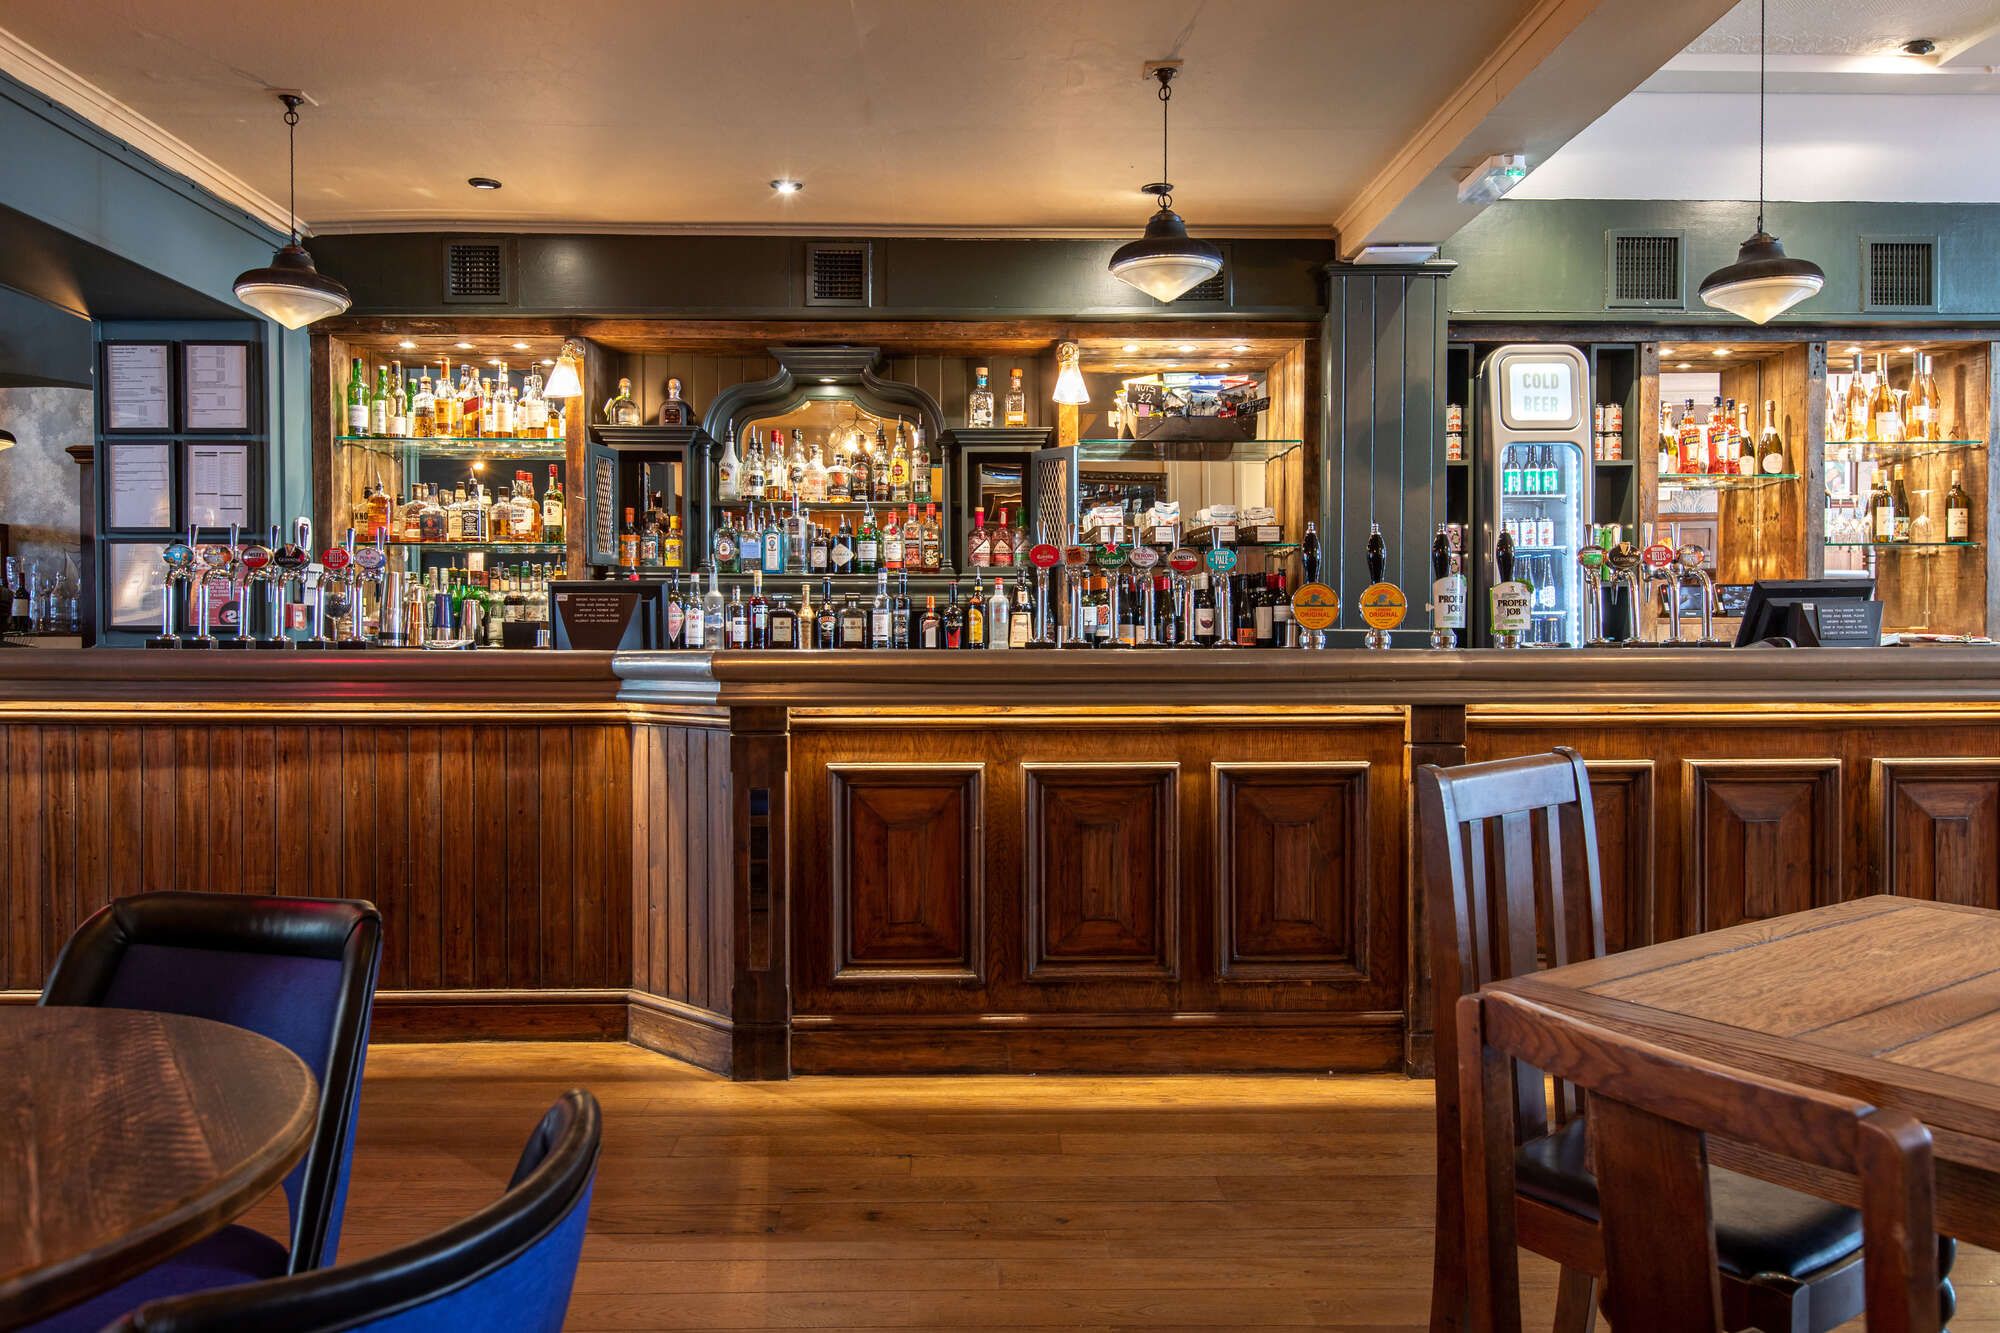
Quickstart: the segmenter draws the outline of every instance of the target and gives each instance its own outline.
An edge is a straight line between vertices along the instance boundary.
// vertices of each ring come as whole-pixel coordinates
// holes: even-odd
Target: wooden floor
[[[1406,1330],[1425,1326],[1430,1256],[1430,1084],[1388,1077],[807,1079],[777,1084],[733,1084],[622,1044],[376,1045],[369,1058],[341,1257],[359,1259],[474,1211],[501,1190],[529,1130],[561,1088],[588,1086],[605,1106],[605,1145],[569,1327],[576,1329],[1278,1329]],[[1979,1252],[1962,1262],[1960,1333],[2000,1333],[2000,1260]],[[1528,1328],[1547,1327],[1553,1270],[1530,1261]]]

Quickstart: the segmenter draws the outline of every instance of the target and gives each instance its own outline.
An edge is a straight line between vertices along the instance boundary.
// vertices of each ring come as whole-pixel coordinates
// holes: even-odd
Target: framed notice
[[[188,442],[182,446],[185,452],[184,473],[185,510],[188,524],[204,527],[251,526],[250,496],[252,484],[250,473],[252,445],[244,443]]]
[[[163,556],[167,543],[141,543],[111,542],[106,544],[106,577],[105,600],[108,627],[113,630],[136,631],[157,634],[161,625],[164,582]]]
[[[252,344],[245,342],[190,342],[181,344],[182,430],[188,433],[247,433],[254,429],[250,385],[253,367]]]
[[[173,444],[164,442],[106,441],[101,450],[106,530],[116,532],[174,532],[173,517]]]
[[[171,430],[171,377],[170,344],[163,342],[110,342],[103,344],[103,428],[107,433],[120,432],[164,433]]]

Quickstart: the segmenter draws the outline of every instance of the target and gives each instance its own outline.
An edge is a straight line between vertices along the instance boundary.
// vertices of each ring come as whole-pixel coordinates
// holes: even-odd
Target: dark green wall
[[[1441,256],[1460,265],[1447,287],[1452,317],[1741,325],[1741,321],[1701,305],[1694,293],[1705,274],[1734,261],[1739,244],[1755,229],[1755,204],[1736,201],[1503,201],[1489,208],[1447,242]],[[1827,288],[1774,324],[2000,322],[2000,205],[1844,203],[1773,203],[1766,222],[1792,256],[1809,259],[1827,272]],[[1689,311],[1606,309],[1607,232],[1628,228],[1684,231]],[[1939,242],[1940,310],[1934,314],[1871,315],[1862,313],[1862,237],[1936,237]]]
[[[7,287],[0,287],[0,386],[13,387],[38,386],[92,387],[94,353],[90,320]]]
[[[783,237],[576,234],[501,236],[509,251],[512,299],[505,304],[446,304],[443,299],[444,234],[413,233],[321,236],[309,242],[318,266],[350,286],[360,315],[541,315],[855,319],[859,318],[1140,317],[1223,313],[1313,319],[1320,313],[1319,270],[1334,254],[1330,240],[1239,240],[1227,242],[1235,300],[1225,313],[1209,306],[1163,306],[1109,275],[1105,266],[1117,241],[905,238],[874,238],[874,306],[864,309],[804,305],[806,239]]]

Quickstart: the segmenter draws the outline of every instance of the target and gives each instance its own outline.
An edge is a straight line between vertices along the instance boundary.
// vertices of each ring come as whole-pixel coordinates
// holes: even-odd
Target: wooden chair
[[[1588,773],[1577,752],[1561,748],[1552,754],[1444,768],[1426,765],[1418,773],[1419,818],[1436,1016],[1438,1194],[1431,1322],[1433,1333],[1464,1329],[1467,1295],[1458,1138],[1456,1003],[1491,981],[1603,955],[1604,919]],[[1718,1168],[1713,1183],[1724,1286],[1741,1318],[1730,1327],[1758,1327],[1770,1333],[1822,1333],[1860,1314],[1860,1218],[1853,1210]],[[1579,1100],[1558,1082],[1553,1117],[1544,1101],[1523,1096],[1514,1111],[1520,1243],[1562,1265],[1555,1322],[1558,1333],[1583,1333],[1594,1321],[1596,1279],[1603,1273],[1596,1184],[1589,1169]]]
[[[1823,1171],[1848,1173],[1859,1182],[1864,1238],[1865,1305],[1868,1333],[1936,1333],[1940,1329],[1930,1134],[1916,1118],[1839,1096],[1780,1083],[1663,1049],[1509,994],[1488,991],[1459,1000],[1456,1019],[1464,1206],[1469,1232],[1470,1319],[1474,1333],[1518,1333],[1520,1325],[1516,1235],[1517,1111],[1544,1098],[1543,1071],[1587,1097],[1604,1275],[1603,1310],[1616,1333],[1688,1333],[1740,1327],[1741,1312],[1724,1299],[1706,1139],[1715,1133]]]

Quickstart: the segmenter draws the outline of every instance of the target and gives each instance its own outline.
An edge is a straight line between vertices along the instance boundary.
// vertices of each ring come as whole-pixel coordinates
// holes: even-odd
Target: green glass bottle
[[[347,404],[347,433],[352,436],[362,436],[368,434],[369,420],[369,402],[365,372],[362,359],[356,356],[352,362]]]

